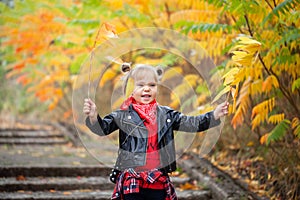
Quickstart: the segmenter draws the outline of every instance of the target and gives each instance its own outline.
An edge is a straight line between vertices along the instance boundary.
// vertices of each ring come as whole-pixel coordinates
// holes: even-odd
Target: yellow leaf
[[[275,99],[273,96],[273,98],[266,100],[256,105],[252,110],[252,114],[251,118],[253,118],[256,114],[260,113],[261,114],[266,118],[269,112],[271,112],[273,108],[275,105]]]
[[[251,123],[252,127],[252,131],[253,130],[257,127],[264,121],[265,121],[264,115],[263,117],[261,114],[258,114],[256,115],[255,116],[252,120]]]
[[[242,36],[237,38],[238,39],[240,44],[248,44],[259,45],[260,47],[261,43],[255,40],[248,37]]]
[[[268,119],[268,123],[277,124],[283,120],[285,116],[284,117],[284,113],[279,114],[271,115]]]
[[[262,86],[262,91],[268,92],[272,89],[272,85],[274,88],[278,88],[279,86],[278,80],[277,79],[274,75],[270,75],[270,77],[269,75],[263,83]]]
[[[236,100],[236,105],[238,105],[237,111],[235,113],[231,121],[231,125],[232,124],[234,129],[236,129],[237,125],[242,125],[244,120],[244,115],[248,112],[249,104],[250,106],[249,89],[249,85],[251,81],[251,79],[247,79],[243,84],[241,89],[239,93],[239,97],[237,101]],[[233,109],[235,109],[234,107]]]
[[[235,67],[231,69],[224,75],[223,75],[222,79],[223,78],[225,79],[223,84],[226,85],[230,85],[235,79],[235,75],[239,72],[239,68]]]
[[[260,138],[260,143],[262,144],[266,144],[268,136],[270,135],[268,133],[264,135]]]
[[[293,129],[300,125],[300,121],[299,118],[295,117],[294,117],[292,121],[291,128],[292,126],[292,130]]]
[[[250,147],[254,146],[254,142],[253,141],[249,141],[247,144],[248,147]]]
[[[262,92],[262,80],[260,79],[257,80],[251,83],[251,95],[253,96],[257,94],[261,94]]]
[[[231,53],[235,54],[232,56],[232,61],[239,66],[250,66],[252,63],[253,55],[243,51],[234,51]]]
[[[221,90],[216,96],[211,103],[213,103],[221,98],[221,96],[229,92],[231,88],[231,86],[227,86]]]
[[[256,105],[252,110],[252,114],[251,116],[252,120],[251,125],[252,123],[252,130],[258,126],[262,123],[266,121],[268,117],[268,115],[273,109],[275,105],[275,99],[273,96],[273,98],[266,100]]]

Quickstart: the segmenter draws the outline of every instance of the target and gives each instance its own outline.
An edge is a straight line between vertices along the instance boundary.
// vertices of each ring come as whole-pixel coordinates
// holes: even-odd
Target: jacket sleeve
[[[213,111],[200,115],[196,116],[188,116],[183,114],[179,112],[176,112],[174,118],[175,120],[173,126],[174,130],[177,130],[187,132],[199,132],[204,131],[208,129],[216,126],[220,124],[221,123],[221,119],[215,120],[213,113]]]
[[[114,117],[116,114],[117,113],[112,113],[106,116],[102,119],[98,114],[97,118],[97,122],[93,124],[92,125],[88,116],[86,119],[86,126],[94,133],[98,135],[103,136],[108,135],[119,128],[115,122]]]

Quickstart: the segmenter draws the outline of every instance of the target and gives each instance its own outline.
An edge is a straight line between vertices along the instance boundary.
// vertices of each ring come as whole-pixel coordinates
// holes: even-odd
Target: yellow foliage
[[[232,51],[231,53],[233,54],[232,59],[233,62],[239,66],[251,66],[252,62],[253,55],[250,54],[246,52],[242,51]]]
[[[201,94],[197,99],[197,105],[201,105],[202,104],[206,101],[207,97],[207,95],[205,94]]]
[[[262,86],[262,91],[266,92],[270,92],[272,88],[272,87],[277,88],[279,87],[279,84],[277,78],[273,75],[269,75],[263,83]]]
[[[251,92],[250,92],[252,96],[254,96],[258,94],[261,94],[263,92],[262,87],[262,81],[263,80],[259,79],[251,83]]]
[[[231,86],[227,86],[221,90],[215,97],[212,102],[213,103],[217,101],[219,99],[220,99],[221,96],[229,92],[230,92],[231,88]]]
[[[188,21],[201,22],[205,21],[207,23],[216,23],[218,19],[219,15],[219,11],[211,10],[181,10],[171,14],[170,19],[171,24],[174,24],[180,21],[184,21],[182,20]]]
[[[273,109],[275,105],[275,99],[273,96],[273,98],[266,100],[256,105],[252,110],[252,117],[251,115],[252,121],[252,130],[253,130],[259,125],[268,119],[268,115]]]
[[[224,79],[224,83],[222,84],[227,85],[231,85],[232,83],[235,79],[236,74],[238,73],[240,69],[236,67],[231,68],[225,75],[224,74],[222,78]]]
[[[231,121],[231,125],[232,124],[234,129],[236,129],[238,125],[242,125],[244,120],[244,116],[243,107],[241,106],[239,106],[234,115]]]
[[[182,67],[178,66],[174,66],[176,67],[172,67],[170,68],[166,71],[164,73],[161,81],[163,82],[179,75],[182,76],[182,71],[183,73]]]
[[[106,70],[102,77],[100,81],[100,87],[103,87],[106,82],[112,80],[117,74],[118,73],[114,70],[110,68]]]
[[[279,114],[271,115],[268,119],[268,123],[277,124],[282,121],[285,117],[285,115],[286,114],[283,113]]]
[[[292,121],[291,127],[293,128],[291,129],[294,129],[298,126],[300,125],[300,121],[298,117],[294,117]]]
[[[180,98],[185,97],[189,92],[193,91],[193,89],[190,85],[185,82],[182,83],[175,87],[175,89],[174,89],[172,94],[171,95],[171,99],[176,99],[174,98],[178,96]],[[176,96],[173,95],[176,94]]]
[[[199,75],[195,74],[189,74],[184,76],[184,80],[192,87],[196,87],[197,83],[201,78],[200,79]]]
[[[292,127],[294,135],[298,137],[299,139],[300,137],[300,121],[298,117],[294,117],[292,121],[291,127]]]
[[[236,111],[231,121],[231,125],[232,123],[234,130],[238,125],[242,125],[242,124],[244,120],[244,115],[248,112],[249,104],[250,106],[249,90],[251,79],[247,79],[243,84],[239,93],[239,94],[238,98],[236,102],[237,108],[233,107],[233,110],[237,110]]]
[[[233,62],[239,66],[251,66],[254,62],[256,59],[257,58],[253,56],[258,53],[261,45],[261,43],[253,39],[246,37],[238,37],[238,43],[229,51],[233,54],[232,58]]]
[[[168,105],[172,108],[175,109],[179,108],[180,104],[180,99],[178,95],[179,94],[177,94],[174,92],[172,92],[171,94],[171,98],[172,102]]]

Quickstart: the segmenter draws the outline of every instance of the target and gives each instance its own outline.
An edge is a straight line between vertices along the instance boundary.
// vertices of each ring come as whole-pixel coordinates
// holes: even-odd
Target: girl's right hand
[[[90,99],[86,98],[84,99],[83,112],[83,113],[90,117],[90,120],[94,122],[95,121],[97,120],[97,114],[98,116],[96,104]]]

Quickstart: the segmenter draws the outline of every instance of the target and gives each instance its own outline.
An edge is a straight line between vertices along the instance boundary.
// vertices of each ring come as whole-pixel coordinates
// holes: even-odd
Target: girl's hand
[[[214,111],[214,116],[215,120],[218,120],[219,118],[224,116],[228,114],[229,103],[227,101],[225,102],[224,102],[218,105]]]
[[[97,114],[98,116],[96,104],[90,99],[86,98],[85,100],[84,98],[83,113],[86,114],[90,119],[91,123],[95,123],[97,120]]]

